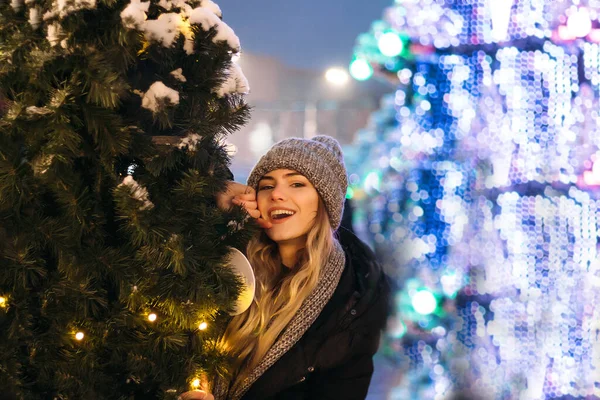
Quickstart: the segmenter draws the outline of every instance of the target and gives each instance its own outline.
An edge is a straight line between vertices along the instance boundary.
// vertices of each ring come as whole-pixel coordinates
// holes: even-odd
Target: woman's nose
[[[272,200],[284,200],[286,197],[285,191],[281,185],[276,185],[273,189],[271,193],[271,196]]]

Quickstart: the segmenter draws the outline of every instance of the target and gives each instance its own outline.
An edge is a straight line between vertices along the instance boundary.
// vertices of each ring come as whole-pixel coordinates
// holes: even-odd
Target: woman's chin
[[[285,233],[269,232],[267,230],[267,235],[270,239],[278,244],[282,244],[296,238],[292,235],[290,235]]]
[[[272,227],[267,231],[267,235],[271,240],[279,245],[292,245],[304,246],[306,239],[306,234],[285,232],[274,232]]]

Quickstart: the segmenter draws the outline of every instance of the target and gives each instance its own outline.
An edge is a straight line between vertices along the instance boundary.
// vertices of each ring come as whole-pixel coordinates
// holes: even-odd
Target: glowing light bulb
[[[567,27],[569,31],[573,36],[578,37],[584,37],[588,35],[591,31],[592,27],[592,23],[591,18],[589,12],[586,8],[582,7],[570,15],[567,21]]]
[[[200,387],[200,379],[197,378],[193,380],[191,384],[194,389],[196,389]]]
[[[209,325],[205,322],[203,322],[199,324],[198,329],[201,330],[206,330],[208,326]]]
[[[378,41],[378,47],[382,54],[389,57],[396,57],[402,52],[404,45],[399,35],[395,32],[388,32],[382,35],[381,35]]]
[[[148,319],[151,323],[152,322],[156,321],[157,317],[158,316],[154,313],[152,313],[148,315]]]
[[[420,290],[413,295],[411,302],[413,307],[416,312],[422,315],[428,315],[435,311],[437,304],[436,298],[434,296],[430,291],[426,290]]]
[[[326,72],[325,77],[328,82],[335,86],[339,87],[343,86],[348,82],[349,78],[348,73],[342,68],[335,67],[333,68],[329,68]]]
[[[83,340],[84,336],[85,336],[83,332],[77,332],[75,335],[75,339],[79,341]]]
[[[350,73],[353,78],[359,81],[364,81],[369,79],[373,74],[373,69],[369,63],[365,60],[360,58],[356,58],[350,65]]]
[[[0,308],[5,308],[7,305],[7,301],[6,297],[2,296],[0,296]]]

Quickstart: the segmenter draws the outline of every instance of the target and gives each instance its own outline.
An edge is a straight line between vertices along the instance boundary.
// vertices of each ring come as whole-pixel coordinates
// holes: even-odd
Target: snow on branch
[[[230,27],[224,22],[213,12],[208,8],[201,7],[193,9],[189,17],[190,24],[199,24],[203,30],[207,31],[213,28],[218,32],[213,39],[214,44],[225,40],[231,48],[236,52],[240,51],[240,40],[231,27]]]
[[[47,30],[47,35],[46,37],[52,47],[53,47],[60,43],[61,47],[66,48],[67,46],[67,40],[65,32],[59,22],[55,22],[48,25]]]
[[[142,98],[142,107],[150,110],[154,113],[159,111],[161,103],[159,100],[167,99],[174,105],[179,104],[179,93],[175,90],[166,86],[161,81],[157,81],[152,84]]]
[[[133,29],[140,29],[147,18],[146,13],[148,10],[150,3],[149,1],[145,2],[141,2],[140,0],[131,0],[130,4],[122,11],[120,15],[123,25],[128,28]]]
[[[231,67],[228,72],[229,74],[227,79],[223,83],[216,91],[216,92],[219,97],[223,97],[229,94],[245,94],[249,93],[249,85],[248,81],[243,72],[240,66],[234,62],[232,62]]]
[[[42,15],[39,7],[33,7],[29,9],[29,22],[34,30],[36,30],[40,26]]]
[[[72,13],[80,10],[87,9],[92,9],[96,8],[96,0],[55,0],[52,4],[52,6],[50,10],[44,14],[43,19],[46,20],[56,17],[63,18]]]
[[[173,7],[173,5],[172,1],[166,0],[160,0],[157,4],[161,7],[168,11]]]
[[[201,136],[197,134],[189,134],[184,138],[183,138],[177,146],[180,149],[188,148],[188,150],[193,151],[196,149],[197,143],[201,140]]]
[[[206,8],[212,11],[214,14],[220,18],[222,17],[222,12],[219,6],[211,0],[202,0],[201,5],[201,7]]]
[[[170,72],[170,75],[174,76],[173,77],[181,82],[186,82],[187,80],[185,76],[184,76],[182,72],[182,68],[178,68]]]
[[[154,40],[160,43],[165,47],[171,47],[180,34],[180,27],[183,21],[181,15],[177,13],[165,13],[160,15],[156,20],[148,20],[144,22],[144,35],[149,40]]]
[[[14,11],[18,11],[17,12],[22,8],[23,4],[23,0],[11,0],[11,2],[10,4]]]
[[[147,189],[137,183],[131,175],[127,175],[122,182],[118,187],[124,186],[128,186],[130,189],[130,193],[132,197],[142,202],[143,204],[140,208],[140,210],[146,210],[151,209],[155,206],[149,199],[149,195]]]
[[[187,54],[194,54],[193,34],[189,24],[199,24],[205,32],[215,28],[216,34],[213,38],[214,43],[225,41],[234,52],[240,52],[240,40],[231,28],[219,18],[222,14],[218,5],[210,0],[203,0],[200,7],[194,9],[184,0],[160,0],[157,5],[168,11],[175,9],[180,11],[161,14],[156,20],[147,20],[147,13],[150,2],[142,2],[138,0],[132,0],[120,14],[123,25],[128,28],[143,31],[146,38],[160,43],[166,47],[171,47],[182,33],[186,38],[184,48]],[[97,1],[95,0],[77,0],[81,1]]]

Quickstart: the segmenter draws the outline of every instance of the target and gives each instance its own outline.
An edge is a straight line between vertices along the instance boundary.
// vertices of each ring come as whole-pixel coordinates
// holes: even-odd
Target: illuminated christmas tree
[[[598,99],[600,88],[600,1],[468,0],[404,0],[386,10],[382,21],[375,22],[370,32],[359,37],[351,70],[356,79],[368,79],[373,73],[394,83],[399,87],[357,139],[354,197],[364,207],[362,224],[398,282],[398,309],[390,324],[388,354],[394,355],[407,373],[393,393],[400,398],[443,398],[448,395],[469,394],[476,398],[512,398],[531,399],[600,396],[600,325],[600,263],[597,258],[600,169],[596,163],[600,148]],[[361,162],[368,152],[378,155],[369,165]]]
[[[0,385],[3,399],[73,399],[176,398],[178,394],[200,384],[201,377],[227,371],[227,357],[215,343],[229,312],[233,312],[240,282],[227,266],[230,247],[242,247],[250,232],[237,229],[243,215],[219,211],[213,200],[229,177],[226,135],[248,120],[248,109],[241,95],[248,90],[247,80],[235,62],[241,46],[233,30],[222,21],[220,8],[210,0],[168,0],[154,1],[124,0],[28,1],[16,0],[0,4]]]

